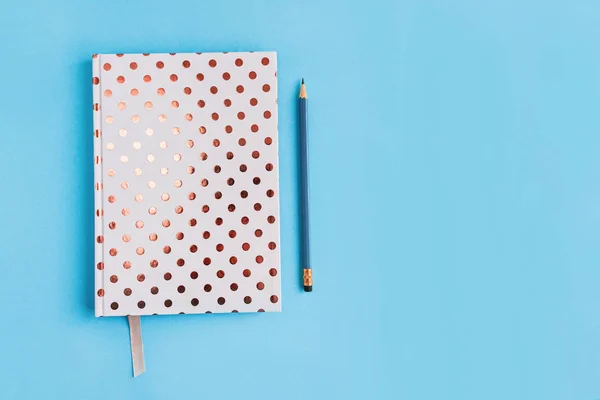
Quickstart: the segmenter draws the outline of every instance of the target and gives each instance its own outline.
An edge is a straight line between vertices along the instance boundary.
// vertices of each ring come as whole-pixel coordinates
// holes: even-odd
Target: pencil
[[[310,261],[310,233],[309,210],[309,193],[308,160],[308,149],[307,106],[307,94],[304,79],[302,79],[301,87],[299,95],[299,123],[300,155],[300,166],[302,198],[301,204],[302,222],[302,241],[301,260],[303,267],[303,283],[305,292],[312,292],[313,284],[312,273],[312,269]]]

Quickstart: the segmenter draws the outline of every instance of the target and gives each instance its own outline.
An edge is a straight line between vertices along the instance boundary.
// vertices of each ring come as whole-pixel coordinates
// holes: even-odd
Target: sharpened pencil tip
[[[304,84],[304,78],[302,78],[302,82],[300,83]]]

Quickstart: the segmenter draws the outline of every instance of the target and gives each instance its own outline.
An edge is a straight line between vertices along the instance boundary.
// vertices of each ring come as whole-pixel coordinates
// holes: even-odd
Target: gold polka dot
[[[135,197],[135,201],[137,202],[141,202],[143,200],[143,196],[140,194],[136,194]]]
[[[170,199],[170,195],[168,193],[164,193],[161,195],[161,199],[164,201],[168,201]]]
[[[178,161],[177,162],[181,160],[182,156],[181,158],[181,154],[177,153],[173,156],[174,161]]]
[[[123,208],[121,211],[122,215],[127,216],[130,214],[130,210],[127,208]]]
[[[152,181],[152,180],[148,182],[148,187],[151,188],[155,188],[156,186],[156,185],[155,181]]]
[[[115,146],[114,145],[114,144],[109,142],[109,143],[106,144],[107,151],[108,150],[113,150]]]
[[[133,115],[135,116],[132,116],[132,122],[137,123],[139,123],[140,119],[141,118],[137,115]]]
[[[128,161],[128,157],[126,156],[122,156],[121,155],[120,160],[123,163],[127,163]]]
[[[119,104],[118,102],[118,107],[120,110],[124,110],[126,108],[126,104],[124,102],[120,102]]]
[[[133,96],[137,96],[139,94],[139,90],[135,88],[133,88],[132,90],[131,88],[130,94]]]
[[[125,137],[127,134],[127,130],[123,128],[122,127],[119,131],[119,135],[122,137]]]
[[[162,175],[167,175],[169,170],[167,169],[169,168],[164,167],[162,169],[161,167],[161,171],[160,169]]]
[[[108,89],[104,91],[104,96],[107,97],[111,97],[112,95],[112,91]]]
[[[152,136],[154,134],[154,130],[152,128],[148,128],[146,131],[146,133],[148,136]]]
[[[174,185],[176,188],[180,188],[182,185],[182,181],[180,180],[175,180]]]
[[[153,162],[155,159],[155,157],[151,154],[150,153],[147,157],[147,161],[149,162]]]
[[[192,114],[188,113],[186,113],[185,116],[186,120],[191,121],[192,121],[193,117]]]
[[[165,93],[165,89],[163,88],[159,88],[157,89],[157,93],[159,96],[163,96]]]
[[[122,236],[122,240],[125,242],[129,242],[131,239],[131,235],[127,234],[125,234]]]
[[[160,114],[158,118],[159,122],[165,122],[167,118],[166,117],[164,114]]]
[[[166,141],[161,141],[160,143],[160,147],[164,149],[165,149],[169,146],[168,145]]]
[[[189,149],[190,148],[194,147],[194,143],[193,140],[188,140],[186,141],[186,145]]]
[[[179,106],[179,102],[175,100],[171,102],[171,106],[174,108],[178,108]]]
[[[141,147],[141,143],[137,141],[133,142],[133,145],[134,149],[139,150]]]
[[[148,209],[149,214],[154,215],[157,213],[157,208],[153,206]]]
[[[146,101],[144,105],[146,109],[151,109],[153,107],[153,103],[149,101]]]
[[[126,190],[130,187],[129,186],[128,182],[125,181],[120,184],[120,185],[122,189]]]
[[[108,124],[112,124],[114,122],[114,118],[111,116],[107,116],[105,119],[106,123]]]
[[[107,175],[111,177],[115,176],[115,172],[114,169],[109,169],[107,173],[109,174]]]
[[[134,169],[134,173],[136,176],[140,176],[142,173],[142,169],[140,168],[136,168]]]

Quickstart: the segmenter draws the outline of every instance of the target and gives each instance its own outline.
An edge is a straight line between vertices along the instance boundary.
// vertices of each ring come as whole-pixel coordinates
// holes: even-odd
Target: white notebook
[[[277,111],[277,61],[275,52],[242,52],[237,53],[119,54],[94,55],[93,62],[95,198],[96,316],[277,311],[281,310]]]

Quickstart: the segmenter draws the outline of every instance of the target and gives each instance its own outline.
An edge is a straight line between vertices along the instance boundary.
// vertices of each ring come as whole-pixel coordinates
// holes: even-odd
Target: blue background
[[[0,19],[0,223],[0,399],[446,399],[467,400],[493,399],[600,400],[600,270],[598,266],[600,223],[600,51],[600,4],[596,1],[501,0],[303,1],[138,1],[14,0],[3,3]],[[283,280],[283,314],[184,316],[142,318],[148,372],[132,380],[126,319],[93,317],[93,209],[91,53],[228,51],[273,50],[278,52]],[[300,77],[306,77],[310,96],[312,221],[315,292],[305,295],[300,287],[296,151],[296,97]]]

